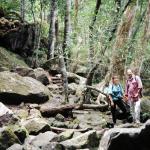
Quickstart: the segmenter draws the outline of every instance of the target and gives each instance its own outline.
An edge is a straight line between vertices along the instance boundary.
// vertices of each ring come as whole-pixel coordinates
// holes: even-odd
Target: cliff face
[[[34,50],[37,31],[37,26],[34,24],[24,23],[19,20],[15,19],[9,19],[4,17],[0,17],[0,46],[2,46],[22,56],[29,57],[27,56],[32,56]]]

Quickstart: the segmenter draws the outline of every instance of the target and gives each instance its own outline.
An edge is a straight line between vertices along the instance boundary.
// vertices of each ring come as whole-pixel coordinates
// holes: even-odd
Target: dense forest
[[[150,0],[0,0],[0,150],[74,150],[78,149],[101,150],[120,150],[120,145],[122,145],[122,150],[150,150],[150,145],[149,141],[150,135],[150,35]],[[136,112],[136,105],[140,100],[139,114],[141,119],[137,120]],[[137,96],[131,96],[137,90]],[[115,92],[118,92],[121,96],[116,96]],[[118,121],[114,121],[114,115]],[[122,103],[116,102],[115,98]],[[128,91],[133,87],[133,91]],[[134,120],[134,112],[135,114],[135,123]],[[115,85],[116,91],[113,88]]]

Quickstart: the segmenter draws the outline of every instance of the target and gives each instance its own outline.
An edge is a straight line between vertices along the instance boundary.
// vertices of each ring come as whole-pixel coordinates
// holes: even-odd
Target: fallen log
[[[67,104],[69,105],[63,105],[56,107],[58,106],[53,107],[49,106],[51,107],[45,106],[41,107],[40,110],[41,114],[46,117],[53,116],[59,113],[62,114],[66,114],[70,112],[72,112],[73,109],[77,109],[80,108],[80,105],[71,105]]]
[[[83,133],[88,131],[89,129],[90,128],[80,129],[74,129],[60,128],[51,126],[50,129],[55,132],[61,132],[68,131],[81,132]]]
[[[42,116],[47,117],[53,116],[59,114],[57,113],[62,114],[64,114],[62,115],[68,116],[68,114],[72,114],[72,110],[76,110],[91,109],[97,109],[101,111],[103,111],[108,108],[108,104],[106,103],[100,105],[92,104],[82,104],[78,105],[80,104],[72,105],[67,104],[69,105],[63,105],[56,107],[47,107],[49,106],[44,107],[44,106],[40,108],[40,113],[41,111]]]
[[[103,104],[105,105],[100,104],[102,105],[92,104],[84,104],[81,106],[82,107],[78,109],[96,109],[103,110],[107,108],[108,106],[108,104]]]

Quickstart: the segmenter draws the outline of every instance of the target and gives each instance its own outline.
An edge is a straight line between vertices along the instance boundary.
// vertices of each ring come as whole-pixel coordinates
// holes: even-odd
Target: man
[[[134,74],[131,69],[128,69],[127,72],[128,80],[127,78],[126,85],[125,96],[126,96],[128,100],[128,104],[130,105],[130,112],[133,118],[133,122],[138,123],[140,123],[140,99],[142,96],[141,91],[142,93],[142,88],[143,88],[141,80],[139,76],[135,75]]]

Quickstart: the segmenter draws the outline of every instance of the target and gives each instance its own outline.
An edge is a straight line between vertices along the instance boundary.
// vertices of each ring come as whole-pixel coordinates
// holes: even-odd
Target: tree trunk
[[[20,0],[20,14],[23,21],[25,20],[25,0]]]
[[[123,17],[120,25],[117,30],[116,42],[115,42],[112,53],[112,57],[110,67],[105,79],[106,82],[109,81],[112,75],[115,74],[119,75],[121,78],[121,80],[123,80],[124,74],[124,69],[126,57],[127,50],[126,45],[128,41],[130,31],[132,26],[133,20],[135,16],[136,12],[135,14],[136,1],[135,0],[131,0],[130,4],[127,6],[126,10],[123,15]]]
[[[31,2],[31,11],[34,23],[36,22],[34,10],[34,2],[33,1],[29,1]]]
[[[96,21],[98,12],[101,4],[101,0],[97,0],[96,3],[96,4],[93,17],[91,23],[89,27],[89,63],[91,68],[93,66],[94,58],[94,52],[95,54],[94,49],[93,35],[94,33],[93,34],[94,31],[94,25]]]
[[[55,35],[56,39],[55,48],[55,53],[58,57],[60,53],[59,48],[59,22],[57,17],[55,24]]]
[[[148,45],[150,41],[150,0],[149,0],[147,9],[146,13],[145,22],[144,32],[141,40],[141,47],[139,51],[137,53],[133,62],[132,61],[131,67],[134,67],[136,70],[137,74],[140,74],[140,69],[144,60],[144,56],[147,49],[148,49]]]
[[[78,0],[74,0],[75,13],[75,18],[74,16],[75,20],[75,23],[74,21],[75,27],[76,28],[77,27],[78,19],[78,8],[79,10],[78,6],[79,8],[79,4]]]
[[[37,68],[39,66],[38,61],[38,54],[40,46],[41,36],[41,32],[43,20],[43,14],[42,16],[43,10],[43,2],[44,1],[40,0],[40,22],[37,26],[36,30],[36,34],[34,42],[35,43],[34,46],[35,44],[34,50],[35,48],[35,53],[34,51],[35,54],[32,59],[33,59],[32,62],[33,60],[32,66],[33,68]]]
[[[51,0],[51,5],[50,20],[49,32],[48,47],[48,52],[47,59],[53,58],[54,57],[55,43],[56,41],[55,30],[56,16],[57,12],[56,14],[57,1],[55,0]]]
[[[99,64],[100,63],[96,63],[91,69],[88,74],[87,76],[86,85],[87,86],[91,86],[92,84],[92,82],[95,70],[98,68]],[[88,88],[84,91],[83,98],[83,103],[89,104],[90,103],[91,95],[91,90],[92,89]]]
[[[65,59],[67,67],[68,67],[68,61],[67,63],[69,56],[70,58],[70,48],[69,50],[70,46],[70,44],[71,40],[70,42],[71,36],[71,18],[70,14],[71,8],[71,0],[65,0],[66,3],[64,4],[66,5],[65,8],[65,17],[64,22],[65,20],[64,25],[64,38],[63,45],[62,50],[63,48],[63,54],[66,59]]]
[[[60,67],[63,79],[63,84],[65,97],[65,101],[67,104],[68,100],[68,81],[66,68],[64,58],[65,57],[61,56],[59,58],[60,63]]]

